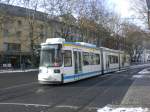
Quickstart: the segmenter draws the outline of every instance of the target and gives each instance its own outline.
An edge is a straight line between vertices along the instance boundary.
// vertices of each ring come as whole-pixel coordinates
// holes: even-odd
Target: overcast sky
[[[110,4],[109,2],[110,6],[114,6],[115,7],[115,11],[122,16],[120,17],[123,18],[124,18],[131,22],[136,24],[136,25],[140,26],[145,29],[146,28],[145,21],[141,19],[138,19],[138,14],[132,9],[133,5],[131,2],[133,0],[109,0]]]
[[[127,18],[130,17],[135,13],[130,9],[132,8],[131,4],[132,5],[129,0],[110,0],[110,4],[115,7],[116,12],[120,14],[123,18]]]

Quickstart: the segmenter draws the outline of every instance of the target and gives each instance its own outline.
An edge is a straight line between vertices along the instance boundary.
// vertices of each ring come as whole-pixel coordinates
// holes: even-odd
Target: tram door
[[[82,72],[82,67],[81,56],[81,52],[77,51],[74,51],[74,73],[77,74]]]

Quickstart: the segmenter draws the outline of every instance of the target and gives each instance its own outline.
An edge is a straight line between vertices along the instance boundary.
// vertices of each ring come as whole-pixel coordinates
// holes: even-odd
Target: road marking
[[[23,106],[29,106],[42,107],[50,107],[51,105],[38,104],[33,104],[21,103],[0,103],[0,105],[10,105]]]
[[[143,78],[145,76],[143,75],[133,75],[132,78]]]
[[[143,70],[138,73],[140,74],[150,74],[150,71],[147,69],[143,69]]]
[[[150,76],[148,75],[134,75],[133,74],[132,79],[137,79],[146,78],[150,78]]]
[[[37,82],[33,82],[31,83],[27,83],[19,85],[17,85],[5,88],[0,89],[1,90],[5,90],[12,89],[20,87],[26,86],[34,84],[38,83]]]
[[[124,72],[128,70],[127,68],[126,70],[122,70],[115,72],[117,73]]]
[[[74,106],[66,105],[59,105],[55,107],[62,108],[67,108],[76,109],[80,108],[78,106]]]
[[[28,106],[41,107],[51,107],[51,105],[39,104],[35,104],[21,103],[0,103],[0,105],[9,105],[22,106]],[[67,108],[74,109],[78,109],[81,107],[77,106],[65,105],[59,105],[54,107],[59,108]],[[94,109],[98,110],[100,108],[96,107],[89,107],[86,109],[93,110]]]
[[[148,108],[136,107],[113,107],[105,106],[104,108],[100,108],[96,111],[99,112],[149,112],[149,109]]]

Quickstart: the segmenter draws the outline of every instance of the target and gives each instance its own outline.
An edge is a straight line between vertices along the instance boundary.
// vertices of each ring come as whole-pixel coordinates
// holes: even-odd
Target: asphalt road
[[[0,76],[0,112],[96,112],[98,108],[102,108],[106,105],[119,105],[124,97],[129,88],[135,80],[131,76],[135,75],[145,67],[140,67],[136,68],[122,72],[114,73],[112,73],[102,76],[100,76],[72,83],[60,85],[42,85],[38,84],[37,79],[37,72],[17,73],[1,73]]]

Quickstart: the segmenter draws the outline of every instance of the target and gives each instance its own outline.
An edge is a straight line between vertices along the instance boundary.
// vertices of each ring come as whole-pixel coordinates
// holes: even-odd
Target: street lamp
[[[147,5],[148,9],[148,25],[150,29],[150,17],[149,19],[150,13],[150,0],[146,0]]]

